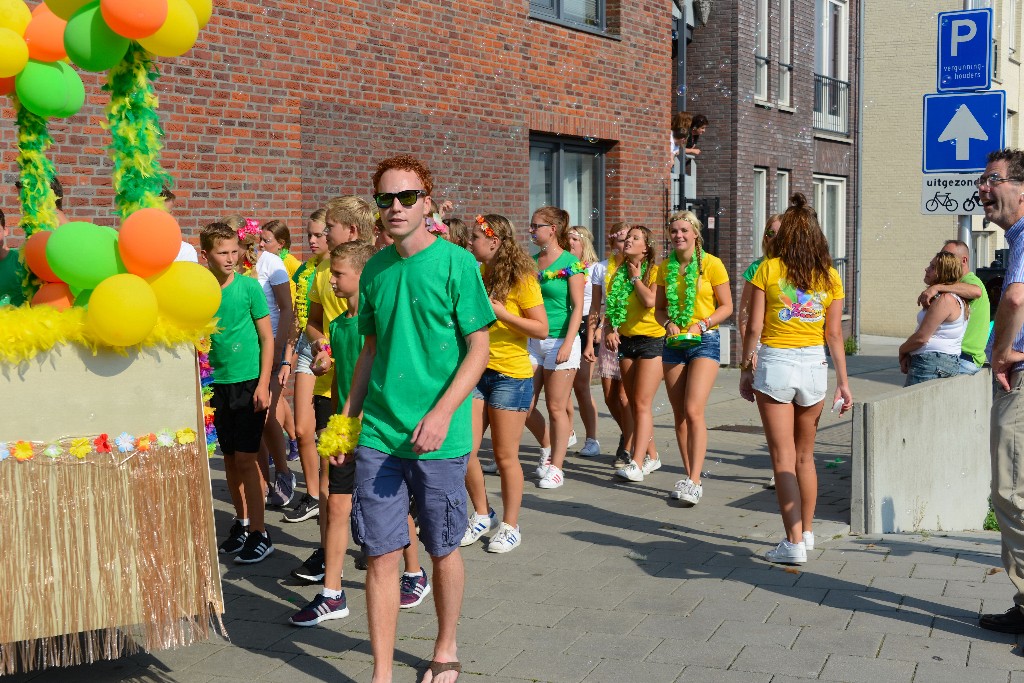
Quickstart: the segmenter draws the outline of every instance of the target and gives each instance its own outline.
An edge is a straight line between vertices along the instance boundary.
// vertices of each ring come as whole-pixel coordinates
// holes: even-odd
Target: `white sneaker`
[[[551,448],[540,447],[540,454],[539,463],[536,471],[536,475],[538,478],[542,478],[546,475],[547,470],[551,463]]]
[[[802,542],[794,544],[785,539],[783,539],[776,548],[769,550],[765,553],[765,558],[770,562],[782,564],[804,564],[807,560],[806,545]]]
[[[644,472],[642,468],[635,463],[635,461],[630,461],[626,466],[621,468],[616,471],[616,476],[623,479],[634,482],[641,482],[644,478]]]
[[[776,487],[775,478],[773,475],[770,480],[765,484],[764,483],[764,488],[767,489],[774,490]]]
[[[485,461],[481,460],[480,462],[482,471],[485,473],[492,474],[497,473],[498,467],[495,461]]]
[[[694,505],[698,504],[702,496],[703,490],[702,485],[697,485],[690,480],[685,489],[681,493],[678,500]]]
[[[692,481],[687,477],[686,479],[679,480],[675,483],[674,488],[670,493],[670,498],[678,500],[681,499],[682,494],[686,491],[689,485],[692,485]]]
[[[519,527],[513,527],[507,523],[501,522],[500,527],[497,532],[490,540],[486,547],[487,552],[496,553],[506,553],[514,549],[520,545],[521,541],[521,535]]]
[[[644,460],[642,467],[643,474],[647,475],[661,468],[662,464],[660,457],[652,459],[646,454]]]
[[[813,531],[804,531],[803,534],[803,540],[806,551],[810,551],[814,549],[815,541],[814,535]]]
[[[553,465],[549,465],[538,484],[539,488],[548,489],[560,488],[564,482],[564,478],[563,471],[559,468]]]
[[[575,431],[573,430],[570,434],[567,445],[567,447],[571,447],[575,445],[578,441]]]
[[[470,520],[460,544],[461,547],[472,545],[485,533],[497,527],[498,521],[494,510],[490,509],[488,515],[479,515],[474,513]]]
[[[600,444],[598,440],[591,438],[587,438],[584,447],[578,451],[578,455],[585,457],[595,457],[601,455]]]

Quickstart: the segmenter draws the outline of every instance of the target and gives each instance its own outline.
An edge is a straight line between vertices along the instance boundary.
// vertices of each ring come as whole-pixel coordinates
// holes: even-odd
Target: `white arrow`
[[[969,147],[971,138],[984,141],[988,140],[988,136],[972,113],[966,104],[961,104],[939,137],[937,142],[955,141],[956,153],[956,160],[960,161],[969,160]]]

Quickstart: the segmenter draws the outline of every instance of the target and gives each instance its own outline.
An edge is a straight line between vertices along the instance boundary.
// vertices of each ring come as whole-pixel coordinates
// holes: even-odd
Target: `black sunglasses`
[[[414,206],[420,197],[427,196],[426,192],[422,190],[406,190],[395,193],[379,193],[374,195],[374,200],[377,206],[382,209],[391,208],[396,197],[402,206],[408,208]]]

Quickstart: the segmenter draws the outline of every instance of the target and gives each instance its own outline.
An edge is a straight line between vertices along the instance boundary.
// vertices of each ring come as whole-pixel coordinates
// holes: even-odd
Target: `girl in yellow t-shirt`
[[[627,234],[621,262],[610,275],[606,302],[605,343],[609,350],[618,351],[622,380],[633,420],[633,430],[626,447],[631,459],[615,472],[618,477],[631,481],[642,481],[644,476],[660,468],[661,462],[657,455],[652,458],[647,455],[648,445],[653,439],[653,398],[662,377],[661,358],[664,344],[665,330],[655,319],[657,268],[653,235],[646,226],[634,226]]]
[[[478,455],[483,434],[490,425],[494,457],[500,474],[503,505],[502,522],[486,547],[489,552],[505,553],[517,547],[521,540],[518,518],[522,500],[524,479],[519,457],[520,442],[533,397],[533,371],[527,346],[527,339],[546,339],[548,332],[548,321],[533,262],[516,240],[513,225],[505,216],[490,214],[477,217],[470,233],[468,248],[482,266],[482,276],[497,319],[489,330],[489,363],[473,393],[473,445],[467,466],[466,487],[475,510],[463,537],[462,546],[472,545],[485,533],[495,528],[497,520],[488,505],[483,475]]]
[[[844,292],[837,271],[832,267],[829,249],[813,208],[807,205],[805,196],[797,192],[782,217],[778,233],[770,245],[769,252],[751,281],[754,287],[747,333],[743,337],[740,390],[743,399],[757,401],[772,461],[777,493],[787,537],[764,557],[774,563],[801,564],[807,561],[807,551],[815,546],[812,525],[817,493],[817,479],[812,450],[827,388],[827,362],[823,347],[827,343],[838,380],[833,402],[844,413],[853,406],[847,378],[841,320]],[[762,345],[754,363],[758,338]]]
[[[691,211],[678,211],[669,218],[669,237],[673,250],[659,269],[656,316],[668,333],[663,359],[666,387],[673,410],[676,436],[687,477],[676,482],[670,497],[694,505],[699,502],[703,493],[701,475],[707,448],[705,410],[720,364],[720,341],[718,326],[732,315],[733,306],[728,274],[720,258],[704,252],[700,220]],[[672,338],[681,334],[700,335],[700,342],[688,347],[677,347],[672,344]]]

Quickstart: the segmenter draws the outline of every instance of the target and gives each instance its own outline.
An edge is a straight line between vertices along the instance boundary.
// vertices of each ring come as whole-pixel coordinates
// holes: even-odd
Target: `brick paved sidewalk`
[[[711,427],[704,498],[698,507],[684,509],[666,497],[681,472],[664,393],[657,398],[657,437],[665,466],[638,485],[614,481],[609,457],[567,459],[566,486],[550,492],[537,489],[528,476],[522,516],[523,546],[506,555],[487,555],[480,544],[463,550],[467,568],[467,591],[459,634],[462,681],[524,682],[675,681],[920,681],[1024,682],[1024,661],[1015,637],[985,632],[975,625],[979,611],[1002,611],[1010,605],[1012,589],[1000,566],[998,533],[848,537],[850,418],[823,417],[818,442],[821,495],[816,526],[817,546],[804,568],[786,569],[767,564],[760,556],[783,536],[774,493],[761,487],[771,474],[755,408],[737,397],[737,372],[722,370],[707,413]],[[278,551],[255,567],[222,566],[230,644],[222,640],[118,661],[0,680],[46,682],[176,681],[194,683],[252,680],[281,682],[371,680],[362,573],[346,563],[346,589],[352,616],[307,630],[289,626],[285,619],[314,595],[318,588],[298,586],[285,576],[308,554],[318,534],[314,523],[282,524],[275,512],[267,516]],[[431,598],[400,615],[395,681],[415,681],[430,656],[435,629]],[[876,340],[850,362],[854,398],[867,398],[901,385],[892,341]],[[231,519],[219,460],[213,460],[218,530],[226,529]],[[607,452],[615,444],[610,419],[603,417],[599,434]],[[486,477],[493,502],[500,503],[498,477]],[[530,473],[537,451],[524,447],[523,462]]]

